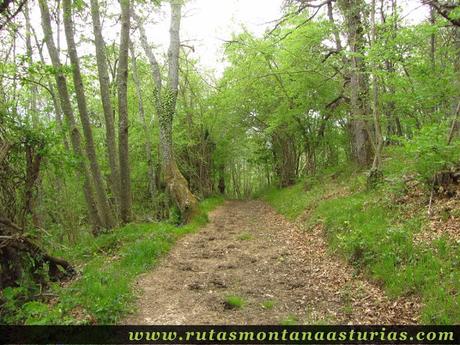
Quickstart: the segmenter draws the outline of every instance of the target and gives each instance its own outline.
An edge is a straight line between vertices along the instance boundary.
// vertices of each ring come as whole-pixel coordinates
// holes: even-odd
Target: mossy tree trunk
[[[158,63],[149,44],[141,21],[138,16],[134,16],[138,24],[140,32],[142,46],[149,60],[154,81],[155,81],[155,105],[159,118],[160,146],[161,164],[168,191],[181,213],[184,222],[188,222],[198,210],[198,201],[189,188],[188,183],[180,171],[177,165],[173,150],[172,129],[172,125],[176,110],[176,106],[178,94],[179,71],[180,34],[181,12],[182,3],[177,0],[172,0],[170,4],[171,10],[170,37],[170,44],[168,52],[168,79],[165,87],[162,86],[162,79]]]

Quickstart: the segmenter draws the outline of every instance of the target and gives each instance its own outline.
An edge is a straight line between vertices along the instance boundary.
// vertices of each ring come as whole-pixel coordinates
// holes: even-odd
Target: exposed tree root
[[[30,272],[37,283],[43,283],[43,278],[36,273],[46,264],[48,264],[48,276],[51,281],[57,281],[74,276],[76,272],[72,265],[65,260],[51,256],[42,249],[29,238],[21,233],[24,231],[17,225],[8,219],[0,218],[0,227],[1,233],[6,235],[0,236],[0,288],[17,285],[16,283],[26,271]],[[32,260],[32,265],[28,266],[25,259],[28,257]]]

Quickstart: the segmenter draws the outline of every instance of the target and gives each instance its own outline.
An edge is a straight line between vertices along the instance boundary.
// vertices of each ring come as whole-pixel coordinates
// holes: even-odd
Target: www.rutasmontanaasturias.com
[[[361,342],[366,341],[397,341],[401,342],[408,341],[429,341],[434,343],[438,341],[454,341],[454,332],[442,331],[435,331],[427,332],[419,331],[412,334],[406,331],[387,331],[384,327],[379,331],[357,331],[353,330],[345,331],[298,331],[285,329],[281,331],[218,331],[211,329],[208,331],[186,331],[182,334],[176,331],[164,332],[129,332],[128,337],[129,341],[149,341],[153,342],[164,341],[168,342],[177,341],[184,343],[198,341],[215,341],[219,342],[232,341],[241,341],[246,342],[251,341],[260,342],[267,341],[271,342],[280,341],[284,342],[313,341],[319,342],[326,341],[357,341]]]

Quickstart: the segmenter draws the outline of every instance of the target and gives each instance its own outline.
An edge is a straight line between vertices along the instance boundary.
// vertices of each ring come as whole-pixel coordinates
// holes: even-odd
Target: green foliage
[[[260,197],[269,203],[279,212],[292,221],[309,209],[315,208],[324,194],[328,192],[334,193],[334,189],[339,189],[343,187],[343,182],[346,181],[347,183],[346,187],[354,187],[350,184],[351,180],[353,184],[361,183],[356,176],[353,175],[354,167],[340,167],[333,169],[326,169],[311,177],[305,178],[300,182],[293,186],[283,189],[269,188],[255,195]],[[350,176],[355,178],[349,179]]]
[[[235,295],[230,295],[226,297],[225,296],[224,303],[226,308],[231,309],[240,309],[244,307],[245,301],[242,297]]]
[[[247,241],[252,239],[253,237],[250,233],[246,232],[242,233],[237,237],[238,240],[243,241]]]
[[[393,185],[400,182],[391,177],[407,174],[407,161],[411,156],[404,147],[385,160],[390,163],[386,170],[390,178],[377,189],[372,191],[366,191],[363,176],[345,175],[339,181],[326,178],[322,180],[321,185],[305,191],[302,183],[288,189],[267,191],[262,197],[287,217],[294,219],[301,215],[303,209],[308,209],[310,213],[306,226],[323,223],[331,247],[335,252],[343,256],[358,270],[364,271],[374,280],[382,284],[389,296],[394,297],[411,294],[418,294],[423,298],[422,322],[426,323],[447,324],[458,323],[460,319],[459,305],[460,279],[459,261],[460,245],[443,237],[430,244],[416,243],[412,236],[424,228],[427,221],[424,210],[408,216],[404,205],[394,204],[394,191],[401,191]],[[333,195],[324,199],[325,192],[338,189],[340,185],[348,187],[349,192],[344,195]],[[429,147],[428,140],[421,140]],[[420,169],[416,163],[412,168]],[[404,154],[406,159],[401,160]]]
[[[456,7],[450,11],[449,16],[450,19],[456,20],[460,19],[460,7],[456,6],[458,7]]]
[[[298,318],[294,315],[288,315],[287,317],[280,321],[280,325],[287,326],[291,326],[300,324]]]
[[[275,301],[271,300],[266,300],[261,303],[261,307],[264,309],[269,310],[273,309],[275,305]]]
[[[186,226],[178,227],[170,223],[130,224],[94,239],[89,237],[72,248],[65,248],[59,254],[75,263],[79,263],[83,267],[78,278],[66,287],[54,286],[53,293],[57,295],[57,303],[49,304],[34,300],[24,304],[24,299],[30,298],[23,287],[15,289],[8,288],[4,290],[2,298],[6,301],[2,308],[2,314],[6,315],[5,321],[9,323],[44,324],[70,324],[83,323],[114,324],[124,315],[131,310],[133,300],[132,283],[140,273],[146,272],[153,267],[161,256],[167,253],[178,237],[197,230],[207,222],[207,213],[223,202],[221,198],[211,198],[203,201],[200,205],[200,213]]]
[[[415,169],[425,182],[429,183],[432,179],[436,172],[459,165],[460,161],[460,141],[456,140],[450,146],[447,141],[448,125],[425,125],[421,130],[416,133],[412,139],[403,141],[405,148],[409,156],[414,162]]]
[[[261,193],[263,198],[263,199],[271,204],[276,210],[284,215],[289,219],[293,220],[303,213],[308,206],[313,202],[316,193],[321,194],[321,184],[315,185],[315,193],[308,193],[305,189],[305,182],[301,182],[291,187],[281,190],[281,191],[275,188],[271,188]]]

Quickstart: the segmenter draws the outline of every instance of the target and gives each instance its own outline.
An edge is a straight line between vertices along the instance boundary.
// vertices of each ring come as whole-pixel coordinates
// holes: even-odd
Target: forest
[[[204,68],[192,43],[182,39],[186,6],[197,0],[0,0],[0,297],[0,324],[247,324],[456,324],[460,323],[460,2],[455,0],[284,0],[278,16],[260,36],[243,26],[221,42],[222,73]],[[160,44],[152,23],[167,22],[167,46]],[[404,10],[415,3],[420,17]]]

